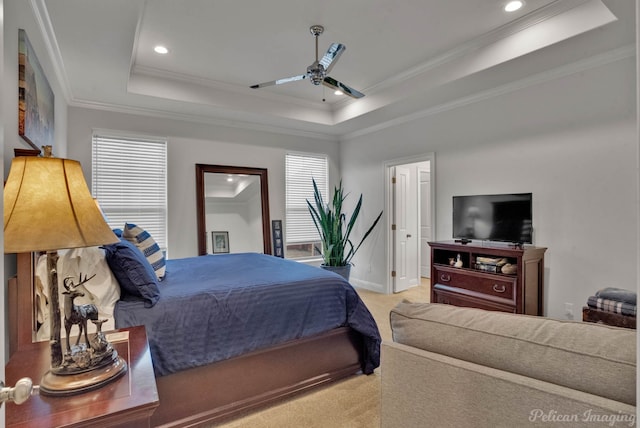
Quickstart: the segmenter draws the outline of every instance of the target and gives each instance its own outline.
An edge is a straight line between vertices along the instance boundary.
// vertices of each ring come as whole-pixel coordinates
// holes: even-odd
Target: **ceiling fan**
[[[318,38],[324,31],[324,27],[320,25],[314,25],[309,28],[311,33],[315,38],[315,45],[316,59],[312,64],[308,66],[305,74],[280,79],[250,86],[254,89],[308,79],[315,85],[324,85],[354,98],[363,98],[364,94],[327,75],[345,50],[346,46],[339,43],[332,43],[322,58],[318,60]]]

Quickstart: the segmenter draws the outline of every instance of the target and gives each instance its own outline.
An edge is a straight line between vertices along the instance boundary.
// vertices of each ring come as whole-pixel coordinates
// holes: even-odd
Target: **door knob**
[[[410,234],[405,235],[408,237],[406,238],[409,238],[413,235]]]
[[[17,381],[15,387],[5,387],[3,382],[0,381],[0,405],[6,401],[13,401],[17,404],[21,404],[28,400],[33,390],[33,383],[31,379],[26,377]]]

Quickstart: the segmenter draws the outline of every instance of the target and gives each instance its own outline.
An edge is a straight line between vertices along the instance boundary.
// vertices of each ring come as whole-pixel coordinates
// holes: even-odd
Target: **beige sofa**
[[[447,305],[403,302],[391,311],[390,318],[394,342],[383,342],[381,365],[382,394],[381,403],[381,424],[382,428],[441,427],[515,427],[530,426],[553,427],[635,427],[636,401],[636,331],[596,324],[486,311]]]

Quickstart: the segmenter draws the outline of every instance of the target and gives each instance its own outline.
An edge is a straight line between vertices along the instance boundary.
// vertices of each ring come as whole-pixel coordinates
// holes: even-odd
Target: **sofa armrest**
[[[490,427],[504,427],[525,426],[535,422],[542,423],[546,426],[579,427],[625,427],[634,426],[636,408],[631,405],[535,379],[487,367],[393,342],[383,342],[381,362],[381,427],[459,426]]]

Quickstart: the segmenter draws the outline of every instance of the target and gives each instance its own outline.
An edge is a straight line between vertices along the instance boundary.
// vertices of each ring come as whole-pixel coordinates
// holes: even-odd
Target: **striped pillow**
[[[166,273],[166,263],[164,255],[158,245],[148,232],[142,228],[133,224],[126,223],[122,235],[122,237],[135,245],[144,255],[151,265],[158,279],[162,280]]]

